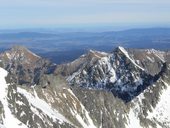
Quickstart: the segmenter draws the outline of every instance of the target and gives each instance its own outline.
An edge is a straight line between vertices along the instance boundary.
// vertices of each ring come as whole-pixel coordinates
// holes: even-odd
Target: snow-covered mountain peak
[[[122,52],[127,55],[128,53],[125,49],[124,47],[120,46],[118,46],[118,49]]]
[[[26,48],[22,46],[16,46],[12,47],[10,50],[6,51],[3,55],[0,55],[6,57],[6,59],[13,60],[25,60],[26,59],[28,63],[30,61],[28,60],[35,62],[33,61],[38,61],[36,60],[40,59],[40,57],[32,52]]]
[[[117,48],[127,59],[129,59],[131,62],[132,63],[138,68],[144,71],[145,69],[137,64],[133,58],[131,57],[130,56],[127,50],[124,50],[126,49],[120,46]]]
[[[99,58],[99,59],[108,55],[107,53],[98,51],[90,50],[89,51],[87,54],[87,57],[92,58]]]

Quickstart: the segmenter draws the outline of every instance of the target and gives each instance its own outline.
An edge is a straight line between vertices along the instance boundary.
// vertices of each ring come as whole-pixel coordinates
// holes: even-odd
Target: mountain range
[[[34,53],[22,46],[16,46],[1,53],[0,54],[0,124],[0,128],[9,128],[13,127],[17,128],[21,127],[22,128],[170,128],[170,75],[170,51],[163,51],[152,49],[143,49],[125,48],[120,46],[115,48],[109,52],[105,52],[90,50],[78,58],[71,62],[58,65]]]
[[[15,45],[23,45],[25,46],[38,55],[44,57],[42,58],[47,58],[54,62],[54,63],[59,64],[67,63],[74,60],[83,54],[87,53],[90,49],[102,51],[109,52],[116,48],[116,47],[121,46],[128,48],[148,49],[153,48],[159,50],[169,50],[170,44],[170,28],[147,28],[143,29],[134,29],[119,31],[108,31],[102,32],[98,31],[94,32],[89,31],[65,31],[61,32],[55,31],[39,29],[17,30],[0,31],[0,51],[2,52],[9,49]]]

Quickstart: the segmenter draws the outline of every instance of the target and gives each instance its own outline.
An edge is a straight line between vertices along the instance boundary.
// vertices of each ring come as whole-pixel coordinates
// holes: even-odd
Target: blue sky
[[[166,27],[170,25],[170,0],[0,0],[0,29],[19,28],[48,28],[59,27],[76,27],[99,26],[133,26],[140,27],[138,26],[161,27]]]

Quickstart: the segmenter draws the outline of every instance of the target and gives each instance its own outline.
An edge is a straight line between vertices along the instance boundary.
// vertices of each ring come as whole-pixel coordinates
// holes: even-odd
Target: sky
[[[102,27],[107,26],[118,27],[138,27],[142,26],[155,27],[165,27],[170,26],[170,0],[0,0],[0,29],[23,28],[54,28],[61,27],[59,28],[66,27]]]

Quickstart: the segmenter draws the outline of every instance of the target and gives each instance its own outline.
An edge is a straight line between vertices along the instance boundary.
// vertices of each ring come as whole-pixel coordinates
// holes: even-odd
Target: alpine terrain
[[[126,49],[122,47],[118,47],[109,53],[91,50],[72,62],[64,64],[58,65],[33,53],[26,48],[21,46],[16,46],[0,54],[0,128],[82,128],[170,128],[170,51],[161,51],[153,49]]]

